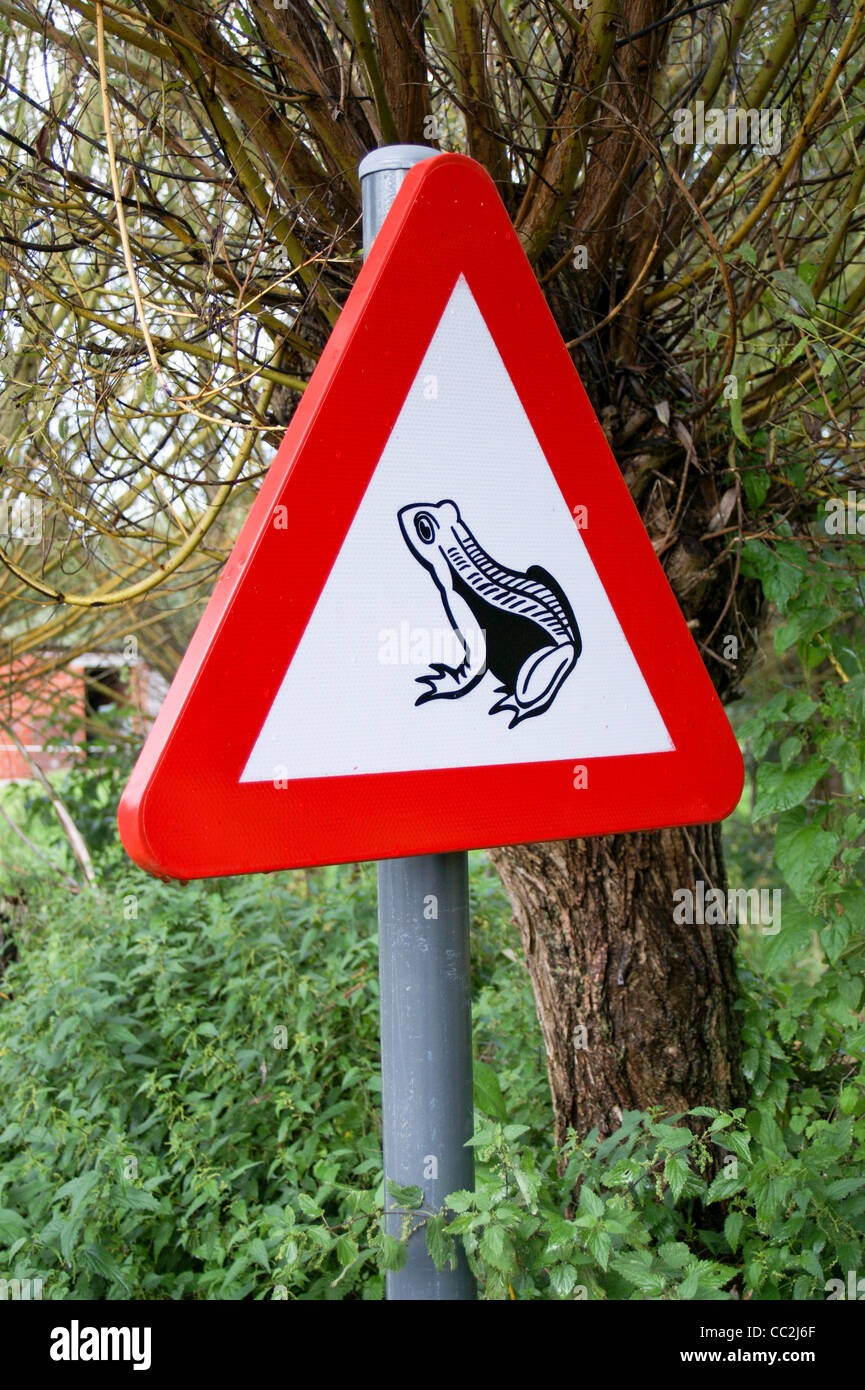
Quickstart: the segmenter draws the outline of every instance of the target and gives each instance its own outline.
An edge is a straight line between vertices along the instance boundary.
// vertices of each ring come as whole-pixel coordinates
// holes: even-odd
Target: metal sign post
[[[466,1300],[475,1298],[475,1284],[461,1248],[457,1269],[438,1271],[427,1252],[422,1213],[440,1210],[448,1193],[474,1187],[473,1150],[466,1145],[473,1131],[473,1108],[467,852],[458,852],[378,862],[379,951],[384,1169],[386,1178],[402,1186],[420,1185],[425,1197],[416,1232],[409,1237],[407,1261],[402,1271],[387,1273],[388,1300]],[[386,1188],[386,1231],[399,1237],[405,1218]]]
[[[474,1188],[473,1150],[466,1146],[473,1129],[468,877],[467,852],[457,852],[380,861],[378,868],[380,990],[384,1169],[386,1179],[403,1186],[421,1186],[425,1199],[419,1215],[406,1218],[385,1188],[386,1231],[398,1237],[407,1218],[414,1225],[403,1270],[386,1275],[388,1300],[472,1300],[477,1292],[462,1249],[456,1270],[437,1270],[426,1249],[423,1213],[440,1209],[448,1192]],[[364,251],[367,255],[408,169],[437,152],[420,146],[391,146],[374,151],[361,162]]]

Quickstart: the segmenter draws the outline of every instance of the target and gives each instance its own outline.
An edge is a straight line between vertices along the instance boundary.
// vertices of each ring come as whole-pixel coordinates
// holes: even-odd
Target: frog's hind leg
[[[540,566],[532,565],[526,572],[527,578],[533,579],[545,585],[560,603],[571,631],[575,660],[580,657],[582,649],[582,641],[579,627],[572,607],[564,591],[556,579],[546,570]]]
[[[508,727],[512,728],[524,719],[536,716],[546,711],[552,703],[560,687],[576,663],[579,652],[572,643],[565,643],[559,646],[545,646],[533,653],[524,663],[517,676],[513,693],[508,693],[490,709],[490,713],[508,712],[513,715]]]

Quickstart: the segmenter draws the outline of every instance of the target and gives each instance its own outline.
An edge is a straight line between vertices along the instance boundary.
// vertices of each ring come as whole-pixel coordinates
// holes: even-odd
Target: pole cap
[[[439,155],[440,151],[426,146],[407,144],[392,144],[373,150],[362,159],[359,165],[359,174],[361,179],[378,172],[399,170],[406,171],[421,161]]]

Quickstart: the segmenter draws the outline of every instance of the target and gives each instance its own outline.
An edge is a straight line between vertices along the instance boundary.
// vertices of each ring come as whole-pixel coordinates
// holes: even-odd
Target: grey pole
[[[393,1209],[385,1220],[387,1233],[400,1236],[406,1218],[413,1223],[403,1270],[386,1275],[388,1301],[469,1300],[476,1298],[475,1283],[461,1249],[457,1269],[439,1272],[427,1253],[423,1213],[440,1210],[448,1193],[474,1187],[473,1150],[465,1147],[473,1128],[468,882],[468,856],[462,852],[379,861],[378,869],[379,952],[384,1170],[386,1179],[403,1186],[419,1186],[424,1192],[423,1209],[409,1218]],[[360,164],[365,256],[370,248],[409,168],[437,152],[422,146],[395,145],[373,151]],[[397,1206],[385,1188],[386,1209]]]

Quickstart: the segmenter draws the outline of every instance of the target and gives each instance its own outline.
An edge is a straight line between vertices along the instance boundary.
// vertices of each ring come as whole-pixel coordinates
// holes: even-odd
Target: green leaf
[[[89,1245],[81,1253],[82,1263],[89,1269],[106,1279],[109,1283],[118,1284],[129,1294],[130,1285],[123,1275],[119,1266],[106,1249],[100,1245]]]
[[[693,1137],[689,1129],[684,1126],[676,1126],[660,1123],[651,1126],[651,1132],[658,1140],[660,1146],[673,1152],[689,1146]]]
[[[757,771],[756,786],[757,791],[751,819],[757,821],[784,811],[800,804],[809,795],[817,781],[828,771],[828,762],[813,756],[804,767],[785,769],[778,763],[762,763]]]
[[[851,935],[851,925],[848,919],[843,915],[839,917],[830,917],[820,931],[820,941],[825,951],[830,964],[834,966],[847,946]],[[844,1025],[852,1021],[850,1008],[841,998],[837,997],[825,1003],[826,1012]]]
[[[766,498],[771,484],[771,480],[768,473],[763,469],[751,469],[743,473],[743,485],[747,502],[750,510],[755,511],[759,510]]]
[[[264,1242],[259,1236],[250,1240],[246,1247],[249,1258],[270,1273],[270,1263],[267,1250]]]
[[[27,1234],[27,1227],[23,1218],[16,1210],[9,1208],[0,1208],[0,1242],[7,1245]]]
[[[820,632],[834,624],[839,616],[838,611],[827,605],[815,608],[800,609],[793,613],[787,621],[775,630],[773,639],[776,652],[780,655],[798,642],[808,642]]]
[[[861,1175],[853,1178],[839,1179],[829,1184],[826,1189],[826,1197],[832,1201],[837,1201],[846,1197],[855,1192],[862,1192],[865,1181]]]
[[[321,1207],[318,1204],[310,1195],[304,1192],[297,1193],[297,1201],[304,1215],[314,1220],[320,1219],[323,1214]]]
[[[407,1256],[407,1247],[405,1243],[390,1235],[386,1234],[381,1237],[379,1253],[379,1268],[386,1271],[397,1272],[404,1267]]]
[[[676,1201],[680,1197],[688,1178],[690,1170],[687,1162],[682,1154],[674,1154],[666,1159],[664,1167],[664,1176]]]
[[[174,1234],[174,1223],[170,1220],[164,1220],[157,1225],[154,1237],[154,1259],[158,1259],[160,1253],[168,1244]]]
[[[336,1256],[341,1266],[346,1267],[350,1266],[357,1257],[359,1252],[357,1244],[353,1238],[347,1234],[343,1234],[337,1241],[336,1246]]]
[[[766,969],[771,973],[777,972],[789,961],[796,958],[801,959],[811,950],[814,932],[819,931],[820,923],[801,903],[794,899],[784,904],[779,931],[772,935],[767,935],[764,949]]]
[[[801,1259],[802,1267],[823,1283],[824,1278],[824,1274],[822,1266],[814,1250],[806,1250],[802,1252]]]
[[[446,1227],[446,1220],[444,1216],[438,1215],[428,1220],[426,1224],[426,1247],[436,1267],[439,1271],[444,1269],[450,1251],[452,1247],[445,1233]]]
[[[152,1194],[127,1183],[122,1190],[122,1201],[127,1210],[156,1212],[160,1210],[160,1203]]]
[[[83,1222],[83,1217],[73,1219],[61,1220],[60,1225],[60,1252],[67,1263],[71,1261],[80,1233]]]
[[[779,1173],[761,1173],[759,1177],[752,1178],[751,1191],[755,1201],[755,1214],[761,1225],[768,1226],[778,1216],[793,1184],[792,1178]]]
[[[728,1214],[724,1223],[724,1236],[734,1254],[737,1250],[744,1222],[744,1214],[740,1211],[733,1211]]]
[[[609,1263],[611,1248],[611,1238],[609,1233],[602,1229],[596,1229],[589,1231],[585,1243],[590,1253],[602,1270],[606,1271]]]
[[[770,1154],[781,1159],[788,1157],[788,1152],[780,1126],[772,1114],[767,1111],[762,1111],[757,1118],[757,1133],[759,1141]]]
[[[529,1172],[520,1167],[514,1167],[513,1175],[522,1196],[529,1210],[533,1212],[537,1211],[538,1194],[541,1186],[542,1178],[541,1173]]]
[[[516,1271],[516,1257],[513,1242],[507,1230],[500,1223],[491,1223],[485,1230],[480,1243],[480,1253],[483,1259],[495,1269],[507,1274]]]
[[[638,1289],[656,1291],[663,1281],[659,1279],[659,1275],[651,1269],[652,1257],[648,1252],[628,1252],[616,1257],[613,1268],[624,1278]]]
[[[847,1116],[828,1125],[821,1133],[815,1146],[824,1154],[839,1156],[851,1147],[853,1132],[853,1122],[851,1117]]]
[[[578,1272],[571,1264],[561,1264],[553,1267],[550,1271],[550,1283],[553,1293],[559,1298],[567,1298],[574,1288],[577,1282]]]
[[[791,768],[795,758],[797,758],[802,749],[802,740],[800,736],[796,735],[789,735],[782,743],[779,749],[779,761],[782,768],[786,771]]]
[[[73,1219],[81,1204],[89,1193],[99,1181],[99,1173],[95,1170],[88,1170],[60,1187],[55,1195],[58,1200],[68,1195],[72,1198],[68,1214],[69,1219]]]
[[[588,1184],[584,1184],[580,1191],[579,1206],[580,1210],[595,1218],[602,1216],[605,1210],[605,1201],[590,1188]]]
[[[668,1268],[682,1270],[687,1266],[690,1258],[690,1252],[688,1246],[680,1241],[665,1241],[658,1246],[658,1254]]]
[[[807,812],[804,807],[799,807],[784,814],[779,822],[776,834],[775,845],[776,862],[785,879],[798,897],[805,897],[830,866],[839,847],[839,837],[822,829],[815,823],[807,823]]]
[[[472,1206],[475,1196],[473,1192],[466,1190],[458,1190],[446,1196],[445,1203],[446,1207],[450,1210],[457,1213],[466,1212]]]
[[[421,1187],[414,1185],[402,1187],[388,1179],[387,1186],[388,1191],[399,1209],[416,1210],[422,1206],[424,1197],[423,1191]]]
[[[789,720],[795,723],[800,723],[809,718],[820,707],[803,690],[793,694],[786,705],[786,715]]]
[[[752,539],[745,542],[742,553],[741,570],[747,576],[759,579],[767,599],[775,604],[781,613],[785,613],[789,601],[798,592],[808,568],[807,555],[798,547],[789,545],[772,550],[765,542]]]
[[[496,1073],[490,1065],[482,1061],[476,1061],[473,1068],[474,1080],[474,1104],[480,1111],[506,1124],[508,1118],[507,1109]]]
[[[715,1175],[709,1187],[706,1200],[709,1204],[723,1200],[727,1200],[742,1190],[746,1185],[744,1173],[739,1173],[734,1176],[725,1169]]]
[[[751,1135],[742,1131],[725,1131],[721,1140],[717,1141],[722,1148],[732,1151],[737,1158],[746,1162],[750,1161],[750,1151]]]
[[[826,377],[831,376],[840,365],[842,360],[831,348],[827,348],[825,357],[821,365],[820,373],[821,377]]]
[[[556,1214],[548,1216],[546,1224],[547,1236],[547,1252],[552,1253],[564,1248],[570,1249],[574,1247],[577,1239],[577,1232],[572,1222]]]

